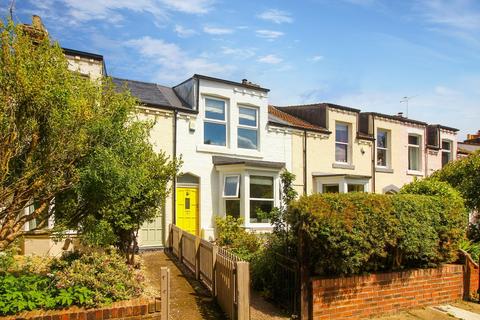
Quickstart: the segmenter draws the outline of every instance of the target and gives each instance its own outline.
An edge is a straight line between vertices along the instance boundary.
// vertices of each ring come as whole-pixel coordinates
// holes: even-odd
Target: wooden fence
[[[171,224],[169,234],[169,246],[172,254],[196,276],[209,290],[227,316],[233,320],[250,320],[250,292],[249,263],[243,261],[233,254],[211,243],[193,235]]]

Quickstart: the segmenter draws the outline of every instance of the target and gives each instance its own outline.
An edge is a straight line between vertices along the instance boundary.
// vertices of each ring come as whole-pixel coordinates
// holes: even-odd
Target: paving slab
[[[437,309],[450,315],[456,318],[464,320],[480,320],[480,314],[476,313],[463,309],[457,307],[452,305],[442,305],[440,306],[436,306],[435,309]]]

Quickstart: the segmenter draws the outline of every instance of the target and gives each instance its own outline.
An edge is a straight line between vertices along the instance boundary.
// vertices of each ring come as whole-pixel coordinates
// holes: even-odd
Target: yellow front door
[[[194,235],[197,235],[198,213],[198,189],[189,187],[177,187],[176,200],[177,204],[176,205],[177,210],[176,225],[180,228]]]

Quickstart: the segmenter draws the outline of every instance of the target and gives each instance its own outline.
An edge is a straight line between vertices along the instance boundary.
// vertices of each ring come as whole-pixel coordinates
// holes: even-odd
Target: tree
[[[453,161],[449,163],[440,170],[435,172],[432,177],[448,183],[453,187],[458,190],[464,199],[467,208],[473,211],[480,212],[480,151],[478,151],[465,158]]]
[[[135,100],[128,93],[117,93],[109,81],[92,82],[68,70],[68,63],[59,45],[51,42],[45,32],[38,31],[33,35],[20,25],[16,25],[11,21],[0,21],[0,224],[0,251],[22,234],[23,227],[26,222],[35,219],[40,222],[36,228],[43,227],[52,211],[55,195],[71,188],[77,183],[79,176],[78,166],[92,153],[96,146],[108,139],[110,124],[123,121],[134,110]],[[34,200],[38,205],[32,214],[23,215],[23,208]]]
[[[179,161],[170,161],[164,153],[155,154],[148,140],[148,134],[151,127],[149,123],[141,122],[134,122],[125,127],[120,126],[113,130],[114,134],[108,143],[98,146],[79,168],[80,178],[75,187],[59,196],[56,205],[58,213],[55,217],[57,225],[79,230],[83,241],[91,245],[102,246],[115,245],[124,253],[129,263],[134,264],[134,254],[137,248],[137,233],[143,223],[153,220],[159,213],[169,192],[169,184],[177,173]]]

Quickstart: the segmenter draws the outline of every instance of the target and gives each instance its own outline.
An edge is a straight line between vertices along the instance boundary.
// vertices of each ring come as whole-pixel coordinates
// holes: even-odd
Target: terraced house
[[[280,204],[280,173],[286,169],[296,174],[295,187],[300,194],[332,192],[364,192],[393,193],[416,177],[425,177],[457,156],[456,129],[438,125],[432,125],[401,116],[367,112],[349,107],[326,103],[280,107],[269,105],[269,90],[246,80],[237,82],[200,75],[196,75],[173,87],[132,80],[112,78],[119,90],[128,89],[140,102],[138,120],[154,120],[150,139],[156,151],[182,159],[182,168],[172,187],[173,191],[159,218],[141,227],[139,243],[141,247],[162,247],[165,242],[167,226],[172,223],[207,240],[215,238],[214,221],[216,216],[230,215],[244,218],[246,228],[262,232],[270,230],[271,224],[259,215],[259,211],[269,211]],[[65,49],[70,69],[94,80],[107,76],[104,60],[101,55]],[[46,233],[41,237],[26,237],[25,253],[36,252],[54,254],[62,250],[62,244],[56,244]]]

